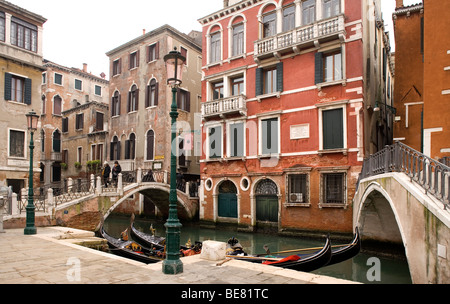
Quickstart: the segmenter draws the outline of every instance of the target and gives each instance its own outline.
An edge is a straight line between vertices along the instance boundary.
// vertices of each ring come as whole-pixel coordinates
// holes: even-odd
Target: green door
[[[257,221],[261,221],[278,222],[278,197],[273,195],[269,195],[267,196],[257,196],[256,201],[256,217]]]
[[[218,197],[218,216],[221,217],[237,218],[238,215],[237,210],[237,197],[235,193],[220,193]]]

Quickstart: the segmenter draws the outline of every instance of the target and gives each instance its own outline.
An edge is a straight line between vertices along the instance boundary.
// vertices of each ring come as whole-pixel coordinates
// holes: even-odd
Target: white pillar
[[[140,168],[137,169],[137,174],[136,179],[137,183],[141,183],[142,181],[142,169]]]
[[[19,207],[17,198],[17,194],[16,193],[12,193],[12,201],[11,206],[12,210],[11,211],[12,213],[10,214],[14,215],[18,215],[19,213]]]
[[[68,178],[67,182],[68,188],[68,193],[71,193],[72,192],[73,180],[72,178]]]
[[[100,176],[97,177],[96,192],[97,194],[101,194],[102,192],[102,181]]]
[[[7,197],[0,196],[0,233],[4,233],[5,232],[3,228],[3,221],[4,207],[5,202],[6,204]]]
[[[117,192],[121,197],[123,194],[123,188],[122,173],[119,173],[118,176]]]

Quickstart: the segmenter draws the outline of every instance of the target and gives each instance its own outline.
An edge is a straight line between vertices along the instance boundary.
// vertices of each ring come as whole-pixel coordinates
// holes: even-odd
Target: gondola
[[[361,240],[358,227],[356,227],[354,237],[351,243],[346,246],[338,248],[339,249],[332,249],[332,254],[331,259],[327,266],[339,263],[352,258],[357,255],[360,251],[361,247]]]
[[[165,242],[165,238],[157,236],[144,233],[135,228],[134,223],[133,221],[131,224],[131,229],[130,234],[131,232],[131,237],[135,240],[140,244],[144,245],[146,247],[150,248],[154,246],[164,246]]]
[[[125,240],[114,238],[105,232],[103,225],[100,230],[102,237],[106,239],[109,247],[112,252],[118,255],[148,264],[162,261],[164,258],[164,247],[162,246],[156,249],[149,249],[142,246],[133,241],[129,240]]]
[[[227,257],[245,261],[289,269],[298,271],[309,272],[320,268],[326,265],[331,261],[332,251],[329,237],[328,236],[323,247],[319,250],[309,254],[299,254],[287,256],[274,256],[268,255],[264,257],[246,255],[246,254],[239,250],[232,252],[228,251]],[[241,255],[232,255],[236,253]]]

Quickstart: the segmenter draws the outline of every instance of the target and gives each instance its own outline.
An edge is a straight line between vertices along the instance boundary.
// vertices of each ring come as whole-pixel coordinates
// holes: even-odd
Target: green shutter
[[[279,64],[278,62],[276,69],[277,67],[277,90],[278,92],[282,92],[283,90],[283,64],[281,61]]]
[[[317,52],[315,55],[315,84],[318,84],[323,82],[323,77],[324,79],[323,72],[323,53],[321,52]]]
[[[28,105],[31,105],[32,93],[32,80],[28,78],[26,78],[25,81],[25,96],[24,103]]]
[[[12,75],[8,73],[5,73],[5,87],[4,96],[5,100],[11,100],[11,97]]]
[[[323,123],[323,149],[335,149],[344,148],[343,115],[343,110],[342,108],[339,109],[323,111],[322,113]]]
[[[263,94],[263,69],[261,68],[257,68],[256,71],[255,84],[256,96],[258,96]]]

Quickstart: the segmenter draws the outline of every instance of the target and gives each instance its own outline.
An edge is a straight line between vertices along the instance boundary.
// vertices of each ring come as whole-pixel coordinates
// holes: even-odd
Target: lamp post
[[[174,50],[170,52],[164,58],[168,80],[167,81],[168,85],[172,87],[172,102],[170,115],[171,119],[171,159],[170,182],[169,207],[169,214],[167,222],[165,223],[166,231],[166,259],[163,261],[162,270],[164,274],[178,274],[183,272],[183,265],[180,259],[180,231],[182,226],[178,219],[177,208],[176,170],[177,161],[176,150],[176,121],[178,117],[176,97],[177,89],[182,84],[182,70],[186,60],[175,47]]]
[[[35,225],[35,210],[33,188],[33,158],[34,144],[33,137],[34,133],[37,129],[37,126],[39,117],[33,110],[26,115],[27,119],[27,125],[31,135],[30,138],[30,158],[29,179],[28,200],[28,204],[26,207],[26,226],[24,230],[24,235],[34,235],[37,231]]]

